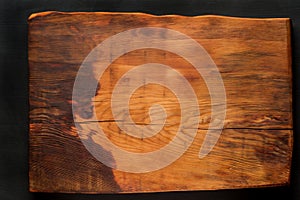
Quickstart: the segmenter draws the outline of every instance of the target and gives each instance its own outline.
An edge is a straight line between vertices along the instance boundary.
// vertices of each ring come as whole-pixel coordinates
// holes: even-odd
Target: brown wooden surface
[[[32,15],[29,19],[29,28],[30,106],[30,190],[46,192],[70,192],[93,193],[120,192],[135,192],[220,189],[269,186],[287,184],[289,180],[292,149],[292,116],[290,34],[290,19],[248,19],[214,16],[185,17],[181,16],[155,16],[143,14],[101,13],[63,13],[47,12]],[[113,143],[126,150],[139,153],[152,151],[165,145],[175,136],[180,120],[180,109],[175,95],[162,86],[151,84],[137,90],[130,99],[130,110],[132,119],[139,124],[149,124],[148,108],[154,103],[161,103],[167,112],[168,116],[166,125],[158,135],[142,140],[123,134],[119,134],[120,130],[114,121],[110,107],[110,98],[113,87],[123,74],[135,66],[155,61],[172,67],[184,75],[196,92],[201,113],[198,133],[193,143],[180,159],[165,168],[153,172],[138,174],[123,172],[111,169],[95,159],[85,148],[80,141],[73,121],[72,110],[72,91],[76,74],[81,64],[90,51],[105,39],[117,33],[130,29],[141,27],[162,27],[177,30],[193,38],[203,46],[213,59],[218,67],[225,85],[227,101],[227,113],[223,132],[216,145],[209,155],[201,159],[197,157],[209,124],[211,115],[211,103],[207,88],[202,78],[189,63],[176,54],[154,49],[145,49],[133,51],[117,59],[105,72],[99,81],[101,91],[94,98],[96,112],[106,110],[98,115],[99,123],[107,136]]]

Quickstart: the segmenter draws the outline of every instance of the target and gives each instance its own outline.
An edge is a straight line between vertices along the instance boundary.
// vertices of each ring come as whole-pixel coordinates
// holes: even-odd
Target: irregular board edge
[[[290,147],[291,151],[289,155],[289,169],[288,180],[287,185],[290,185],[291,181],[291,175],[293,156],[294,141],[293,120],[293,75],[292,70],[293,72],[292,66],[293,68],[292,57],[293,54],[292,49],[292,44],[291,29],[292,23],[290,18],[286,23],[287,33],[287,46],[288,64],[287,68],[288,68],[289,81],[290,91],[289,89],[290,95],[289,94],[290,110],[290,125],[292,129],[290,131]]]
[[[146,190],[126,191],[116,191],[118,192],[110,191],[103,191],[99,192],[95,191],[86,191],[66,190],[54,190],[56,191],[50,190],[41,190],[37,188],[30,188],[29,192],[36,193],[56,193],[75,194],[121,194],[138,194],[157,193],[180,192],[189,192],[208,191],[222,191],[227,190],[246,189],[265,188],[274,187],[287,186],[290,184],[287,182],[284,183],[266,184],[254,186],[244,187],[246,186],[228,187],[221,188],[213,189],[215,188],[203,189],[181,189],[167,190],[169,189],[163,190]]]
[[[50,11],[45,11],[43,12],[39,12],[30,14],[28,18],[28,22],[37,18],[41,17],[45,17],[51,15],[121,15],[119,14],[126,15],[132,15],[132,14],[136,15],[154,17],[178,17],[197,18],[208,18],[206,17],[215,18],[233,19],[242,20],[254,20],[258,21],[267,20],[283,20],[290,21],[290,18],[261,18],[253,17],[255,18],[247,17],[228,16],[222,15],[197,15],[193,16],[183,15],[174,14],[158,15],[146,13],[136,12],[70,12]]]

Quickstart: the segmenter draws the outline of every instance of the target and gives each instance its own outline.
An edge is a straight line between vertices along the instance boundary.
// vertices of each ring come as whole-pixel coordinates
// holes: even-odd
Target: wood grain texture
[[[288,184],[289,180],[292,150],[293,127],[292,120],[291,58],[290,39],[290,19],[248,19],[214,16],[185,17],[172,15],[166,16],[155,16],[137,13],[68,13],[46,12],[32,15],[29,19],[29,33],[28,37],[30,77],[30,173],[30,191],[49,192],[109,193],[225,189],[270,186]],[[89,121],[91,125],[100,125],[109,140],[121,148],[131,152],[140,153],[151,152],[166,145],[175,137],[180,121],[180,106],[175,94],[165,87],[155,84],[149,84],[137,89],[130,99],[130,115],[136,124],[147,125],[150,121],[148,111],[152,104],[161,104],[168,115],[165,125],[159,134],[142,140],[123,133],[117,125],[111,111],[111,94],[116,83],[127,71],[139,65],[151,62],[161,63],[172,67],[182,74],[189,82],[196,93],[201,113],[197,135],[189,149],[180,158],[170,165],[157,171],[137,174],[124,172],[109,168],[93,157],[82,144],[73,121],[72,108],[72,91],[76,75],[81,64],[91,50],[104,40],[123,31],[142,27],[162,27],[176,30],[189,36],[201,44],[210,55],[218,67],[225,85],[227,102],[226,118],[222,134],[213,150],[206,157],[199,159],[198,154],[211,120],[211,102],[207,87],[203,79],[188,61],[173,53],[155,49],[141,49],[130,52],[116,59],[103,74],[100,80],[93,80],[99,85],[93,101],[94,105],[90,109],[95,109],[99,121]],[[90,113],[85,113],[87,119]]]

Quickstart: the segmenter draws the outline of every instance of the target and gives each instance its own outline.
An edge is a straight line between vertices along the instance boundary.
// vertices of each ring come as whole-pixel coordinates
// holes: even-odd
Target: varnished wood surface
[[[291,71],[290,50],[290,25],[288,19],[248,19],[212,16],[191,17],[173,16],[154,16],[142,14],[76,13],[52,13],[33,14],[29,20],[30,105],[30,191],[98,193],[115,192],[137,192],[217,189],[269,186],[287,184],[289,180],[292,145]],[[149,124],[148,108],[154,103],[161,103],[168,113],[167,124],[158,135],[142,140],[120,133],[110,110],[110,97],[113,86],[124,73],[135,66],[153,61],[171,66],[184,75],[196,92],[201,112],[198,133],[192,145],[182,157],[169,166],[158,171],[142,174],[133,174],[110,169],[91,156],[81,143],[74,125],[72,113],[72,90],[76,74],[83,60],[94,47],[110,36],[128,29],[153,26],[174,29],[191,37],[201,44],[214,60],[220,71],[225,85],[227,101],[227,113],[223,132],[218,142],[211,153],[203,159],[198,159],[197,156],[210,122],[211,103],[207,88],[203,80],[188,62],[173,53],[150,49],[136,50],[121,57],[112,64],[99,81],[100,90],[94,98],[95,110],[103,111],[98,117],[100,125],[113,143],[129,151],[140,153],[152,151],[165,145],[172,139],[178,126],[180,113],[176,96],[161,86],[148,85],[136,91],[130,102],[131,116],[137,124]]]

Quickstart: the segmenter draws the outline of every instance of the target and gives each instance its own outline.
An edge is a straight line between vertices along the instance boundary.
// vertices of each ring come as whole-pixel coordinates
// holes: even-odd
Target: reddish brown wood
[[[28,37],[30,77],[30,190],[37,192],[58,192],[103,193],[202,190],[257,187],[281,185],[289,183],[292,148],[292,107],[290,29],[289,19],[253,19],[211,16],[186,17],[173,15],[165,16],[158,16],[136,13],[69,13],[45,12],[31,15],[29,19],[29,33]],[[135,66],[153,61],[171,66],[185,76],[196,92],[199,102],[201,113],[198,133],[192,145],[182,157],[167,167],[157,171],[139,174],[129,173],[114,170],[104,165],[93,157],[82,144],[75,128],[72,113],[72,90],[76,74],[81,64],[90,51],[105,39],[119,32],[138,27],[162,27],[177,30],[193,38],[203,46],[216,63],[222,76],[226,90],[227,100],[227,113],[223,132],[216,145],[209,155],[199,160],[197,156],[207,130],[211,115],[211,103],[207,88],[203,80],[190,63],[173,53],[154,49],[137,50],[122,56],[112,64],[99,81],[99,90],[94,99],[96,111],[108,110],[97,117],[102,121],[89,123],[99,123],[110,140],[123,149],[138,153],[152,151],[165,145],[173,138],[177,130],[180,117],[180,109],[175,95],[161,86],[148,85],[136,91],[130,102],[131,116],[136,123],[143,124],[149,123],[148,109],[154,103],[161,103],[168,113],[167,124],[160,133],[150,138],[142,140],[120,133],[110,110],[110,99],[112,88],[124,73]]]

